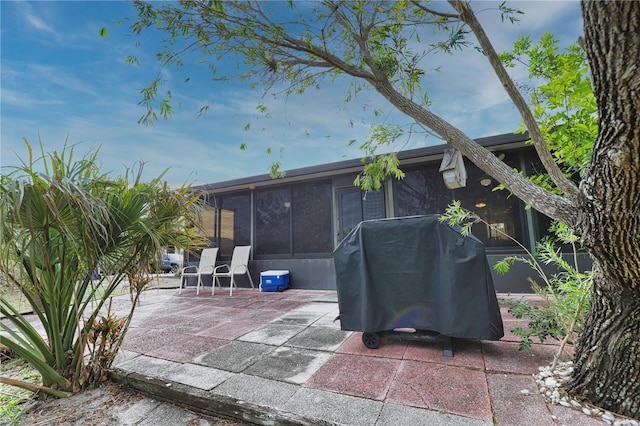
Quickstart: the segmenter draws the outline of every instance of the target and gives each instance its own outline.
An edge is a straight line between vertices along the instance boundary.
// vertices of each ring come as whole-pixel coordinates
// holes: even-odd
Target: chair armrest
[[[214,268],[213,271],[214,274],[218,273],[218,270],[224,268],[228,269],[227,270],[228,273],[229,271],[230,266],[226,264],[222,264],[224,265],[220,265]]]
[[[202,267],[199,272],[201,275],[204,274],[210,274],[214,273],[215,269],[214,265],[206,265]]]
[[[193,269],[193,273],[197,273],[198,271],[198,270],[197,266],[193,265],[189,265],[191,266],[187,266],[182,269],[182,273],[189,272],[188,269]]]
[[[248,272],[248,266],[243,264],[241,265],[236,265],[236,266],[233,271],[234,276],[235,275],[238,274],[242,274],[246,273],[247,270]],[[239,269],[242,269],[246,272],[237,272],[235,271]]]

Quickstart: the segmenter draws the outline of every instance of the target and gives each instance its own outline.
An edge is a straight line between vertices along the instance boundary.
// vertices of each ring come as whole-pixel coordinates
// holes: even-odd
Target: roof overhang
[[[219,194],[260,188],[270,186],[331,177],[341,174],[360,173],[364,167],[361,159],[352,159],[343,161],[295,169],[286,171],[285,176],[280,178],[273,178],[269,174],[265,174],[197,186],[193,187],[193,190],[206,192],[210,194]],[[436,145],[398,152],[397,156],[402,166],[428,162],[442,159],[445,150],[451,146],[447,144]],[[507,133],[499,135],[474,139],[478,144],[492,151],[511,150],[523,147],[529,139],[528,134]]]

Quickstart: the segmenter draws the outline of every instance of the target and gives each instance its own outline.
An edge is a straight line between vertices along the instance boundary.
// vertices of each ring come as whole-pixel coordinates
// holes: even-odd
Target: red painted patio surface
[[[306,383],[305,386],[332,391],[349,395],[384,401],[387,396],[390,387],[394,381],[401,364],[401,360],[379,357],[374,357],[358,355],[335,354]]]
[[[518,351],[518,338],[509,330],[527,323],[511,316],[503,306],[501,310],[505,327],[505,337],[500,341],[482,341],[454,340],[454,357],[444,357],[441,343],[415,342],[384,340],[378,349],[369,349],[364,346],[359,332],[353,332],[301,386],[384,402],[450,413],[499,425],[601,425],[605,422],[587,416],[578,411],[548,404],[538,392],[533,376],[540,366],[548,365],[558,347],[557,342],[535,343],[530,350]],[[238,289],[231,298],[226,291],[216,291],[215,297],[205,290],[198,297],[192,288],[174,296],[161,312],[145,312],[128,334],[124,345],[125,349],[151,356],[184,363],[240,337],[329,293],[322,291],[289,290],[283,293],[262,293],[256,290]]]
[[[405,360],[401,365],[387,397],[388,402],[446,412],[484,420],[491,420],[492,414],[485,373],[479,370],[442,364]]]

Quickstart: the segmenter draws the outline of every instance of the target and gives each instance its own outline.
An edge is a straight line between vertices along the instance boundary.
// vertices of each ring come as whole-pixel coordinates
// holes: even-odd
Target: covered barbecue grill
[[[453,356],[447,353],[447,339],[454,338],[498,340],[504,335],[502,321],[484,246],[476,237],[460,235],[460,231],[438,221],[439,215],[430,215],[386,219],[361,222],[334,250],[341,329],[364,332],[363,341],[366,346],[376,348],[383,336],[430,340],[440,336],[445,338],[445,355]]]

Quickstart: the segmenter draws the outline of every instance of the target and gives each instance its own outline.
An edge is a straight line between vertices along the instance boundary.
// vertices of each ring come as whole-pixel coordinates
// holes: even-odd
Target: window
[[[217,247],[216,230],[216,219],[218,211],[215,207],[209,203],[206,203],[201,211],[200,210],[198,221],[196,225],[202,235],[208,242],[209,247]]]
[[[500,190],[494,191],[497,182],[491,178],[467,160],[465,164],[467,172],[467,187],[452,190],[451,199],[459,200],[462,207],[477,214],[492,226],[488,226],[482,223],[474,224],[472,232],[478,238],[488,247],[511,247],[516,245],[509,236],[526,245],[528,244],[528,239],[524,232],[524,207],[517,197],[513,196],[506,190]],[[504,157],[503,161],[513,168],[519,168],[519,155],[515,153]]]
[[[327,181],[307,183],[256,192],[255,196],[256,208],[256,255],[267,256],[289,257],[300,255],[326,254],[332,252],[332,220],[331,183]]]
[[[444,212],[451,199],[451,194],[444,184],[442,175],[439,171],[439,164],[434,164],[418,169],[406,172],[404,180],[396,181],[395,193],[396,195],[396,216],[408,216],[430,214],[438,214]]]
[[[348,187],[337,190],[338,214],[338,221],[339,225],[338,234],[338,241],[342,240],[352,230],[363,220],[369,220],[385,218],[384,192],[382,190],[369,192],[366,193],[355,187]]]
[[[219,224],[218,233],[220,252],[219,254],[221,258],[231,258],[234,247],[240,245],[251,245],[251,203],[250,194],[246,193],[232,196],[222,197],[220,201],[218,213]]]
[[[396,205],[397,216],[404,216],[428,214],[442,214],[451,200],[459,200],[463,207],[476,213],[493,226],[494,230],[483,224],[475,224],[472,233],[488,247],[510,247],[516,244],[505,235],[506,234],[526,244],[523,228],[524,213],[522,205],[516,197],[509,197],[508,191],[492,191],[497,184],[469,161],[465,159],[465,165],[467,172],[467,187],[451,190],[444,185],[442,174],[438,171],[440,163],[435,163],[416,169],[406,171],[404,179],[395,183]],[[518,154],[505,155],[504,161],[512,167],[518,167]]]
[[[377,191],[372,191],[365,193],[361,193],[362,205],[362,220],[371,220],[384,218],[385,215],[384,193],[381,189]]]
[[[310,184],[303,184],[292,187],[293,242],[293,254],[315,254],[332,252],[332,221],[331,182],[321,182]]]
[[[263,190],[256,193],[256,248],[255,252],[257,255],[274,254],[291,254],[291,194],[288,188],[283,189]]]
[[[537,211],[532,210],[533,215],[535,242],[541,241],[544,237],[550,237],[554,239],[556,246],[560,247],[563,252],[571,252],[573,248],[570,244],[562,244],[555,240],[555,234],[549,230],[553,222],[553,220],[547,216]],[[526,171],[527,175],[532,176],[546,174],[546,171],[534,149],[532,148],[524,152],[524,156],[526,165]],[[573,179],[577,185],[579,182],[579,176],[575,176]]]

